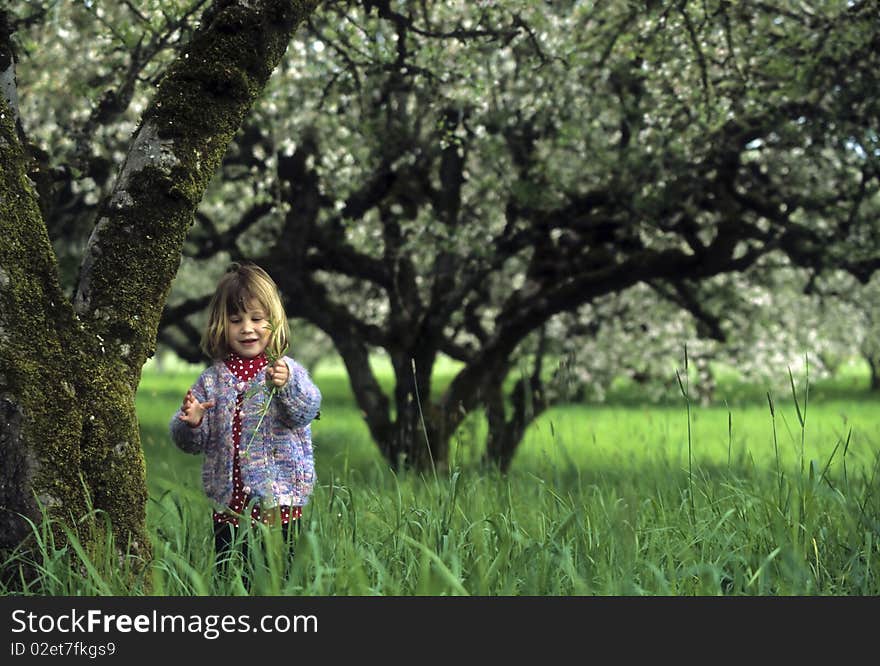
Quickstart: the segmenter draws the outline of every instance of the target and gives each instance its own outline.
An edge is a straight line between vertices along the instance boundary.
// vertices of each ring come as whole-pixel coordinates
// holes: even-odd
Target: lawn
[[[485,471],[478,465],[485,426],[478,417],[468,421],[454,437],[450,475],[392,474],[370,440],[340,368],[330,366],[314,374],[324,396],[321,418],[313,427],[319,485],[305,512],[292,571],[282,576],[270,561],[253,561],[251,594],[387,594],[562,595],[819,594],[874,595],[880,593],[877,568],[880,504],[876,490],[880,431],[876,397],[866,390],[864,376],[854,373],[808,387],[796,377],[797,405],[791,391],[772,391],[773,412],[764,386],[721,385],[711,406],[688,405],[677,386],[663,405],[644,405],[630,386],[621,388],[604,404],[564,405],[544,413],[530,428],[507,476]],[[209,509],[199,487],[199,458],[178,452],[167,436],[167,423],[199,369],[192,367],[159,372],[147,367],[137,396],[151,497],[147,512],[156,554],[153,594],[246,594],[241,582],[213,577]]]

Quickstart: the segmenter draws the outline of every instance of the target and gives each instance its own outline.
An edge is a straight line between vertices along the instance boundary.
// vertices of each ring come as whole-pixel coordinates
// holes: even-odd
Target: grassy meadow
[[[200,489],[200,458],[177,451],[167,435],[168,421],[201,368],[145,369],[137,400],[149,482],[148,522],[153,539],[152,588],[133,586],[114,558],[78,553],[82,562],[70,565],[75,549],[60,552],[47,543],[40,594],[291,595],[879,595],[880,498],[877,492],[880,452],[880,411],[863,373],[856,370],[814,385],[794,376],[797,402],[791,390],[771,392],[772,410],[764,387],[722,383],[711,406],[688,403],[675,383],[665,404],[645,406],[631,386],[615,391],[605,405],[569,405],[549,410],[531,427],[506,477],[479,468],[485,425],[475,417],[456,434],[449,474],[393,474],[381,459],[354,404],[343,370],[328,365],[319,367],[314,376],[324,396],[321,418],[313,427],[319,485],[306,509],[289,572],[271,547],[250,549],[247,589],[239,576],[215,575],[210,508]],[[262,542],[271,545],[277,535],[260,527]]]

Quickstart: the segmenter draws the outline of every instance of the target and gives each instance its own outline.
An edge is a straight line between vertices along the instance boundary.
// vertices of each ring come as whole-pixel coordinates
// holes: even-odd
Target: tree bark
[[[83,518],[90,506],[110,516],[119,549],[147,561],[152,555],[145,524],[146,478],[134,401],[143,363],[153,354],[162,307],[180,262],[181,249],[197,206],[230,141],[283,54],[296,26],[315,9],[320,0],[264,0],[257,2],[218,0],[204,14],[201,29],[165,74],[153,100],[145,112],[109,199],[102,205],[82,263],[74,301],[70,303],[59,286],[57,265],[32,185],[26,177],[26,162],[6,96],[0,100],[0,395],[2,469],[0,473],[0,551],[19,546],[29,533],[28,519],[39,525],[41,505],[50,517],[69,521]],[[79,537],[87,542],[90,529]]]

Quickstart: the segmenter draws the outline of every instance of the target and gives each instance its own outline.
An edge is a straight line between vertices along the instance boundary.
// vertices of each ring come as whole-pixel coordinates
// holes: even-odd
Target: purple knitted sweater
[[[260,411],[268,397],[265,391],[250,390],[266,380],[262,372],[248,382],[239,382],[222,361],[216,362],[202,373],[191,390],[198,401],[215,400],[214,407],[207,410],[200,425],[193,429],[179,419],[180,411],[173,415],[170,425],[171,436],[177,446],[187,453],[205,454],[202,472],[204,492],[223,509],[228,506],[232,497],[233,436],[232,429],[237,394],[242,391],[253,394],[241,407],[242,434],[241,463],[242,480],[250,495],[257,498],[264,507],[306,505],[316,482],[310,423],[317,416],[321,402],[321,394],[304,368],[292,359],[284,356],[291,374],[288,382],[277,390],[257,433],[245,455],[245,449],[260,419]]]

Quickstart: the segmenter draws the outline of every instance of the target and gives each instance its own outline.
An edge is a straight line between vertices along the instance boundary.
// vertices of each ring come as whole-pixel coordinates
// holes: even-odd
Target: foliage
[[[624,292],[600,298],[574,312],[557,317],[550,324],[549,339],[556,342],[547,350],[562,359],[554,375],[548,378],[547,389],[563,399],[582,398],[601,400],[622,376],[638,384],[645,400],[663,400],[674,383],[673,370],[686,345],[697,377],[695,397],[704,402],[714,397],[719,367],[735,372],[742,380],[781,389],[787,386],[787,368],[801,374],[807,370],[814,379],[833,376],[842,364],[857,356],[869,361],[877,339],[873,304],[877,296],[877,277],[864,286],[840,271],[825,276],[810,288],[808,272],[775,257],[760,260],[744,274],[722,274],[695,286],[694,296],[699,303],[699,319],[678,302],[680,294],[664,290],[661,285],[637,285]],[[535,353],[533,344],[524,351]]]
[[[225,158],[221,173],[199,210],[181,271],[163,318],[162,340],[191,360],[206,295],[228,259],[251,258],[269,268],[288,298],[286,311],[318,328],[343,357],[373,438],[389,461],[427,465],[419,432],[428,434],[430,460],[446,460],[448,438],[466,415],[479,410],[489,414],[491,450],[501,466],[507,465],[526,424],[564,392],[544,381],[558,356],[573,393],[606,391],[610,377],[624,372],[641,381],[666,381],[665,367],[686,342],[704,371],[720,360],[754,376],[765,370],[778,377],[808,356],[815,372],[877,339],[864,317],[877,299],[835,304],[835,284],[859,294],[877,266],[877,2],[771,2],[748,8],[722,1],[669,3],[405,2],[385,1],[329,2],[290,47],[280,71]],[[102,10],[143,35],[166,34],[169,48],[190,26],[183,4],[145,23],[126,5]],[[462,362],[462,373],[442,395],[431,393],[430,374],[441,353]],[[397,370],[394,389],[384,392],[368,369],[369,354],[381,347]],[[91,54],[93,62],[126,55],[119,38]],[[149,62],[139,69],[129,55],[136,81],[149,82]],[[92,150],[107,159],[112,142],[92,141]],[[30,109],[27,117],[38,124],[42,113]]]

